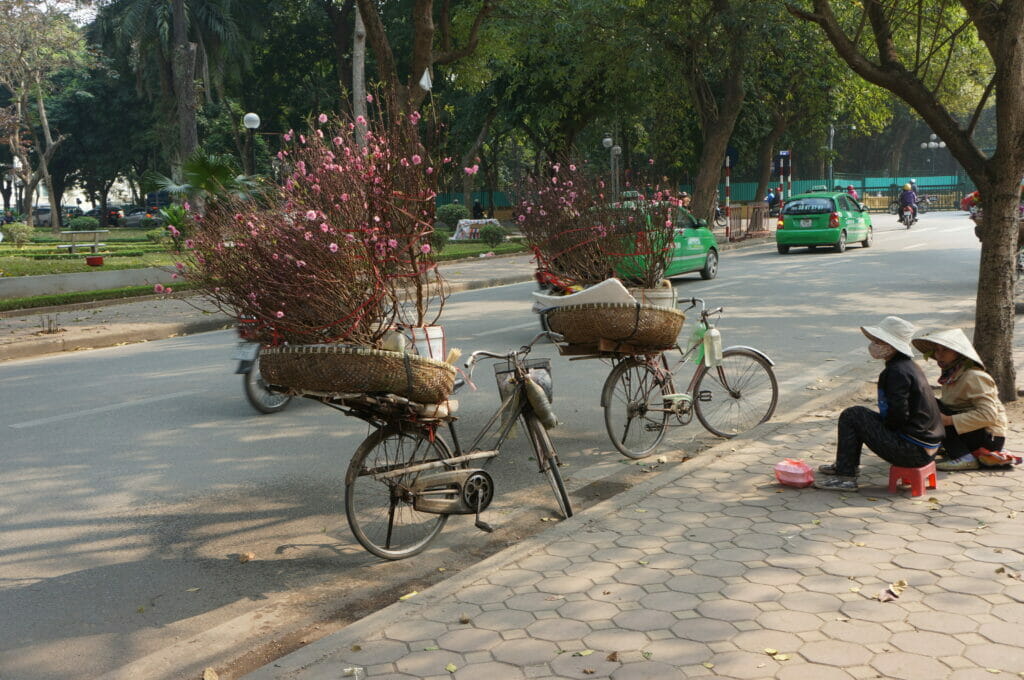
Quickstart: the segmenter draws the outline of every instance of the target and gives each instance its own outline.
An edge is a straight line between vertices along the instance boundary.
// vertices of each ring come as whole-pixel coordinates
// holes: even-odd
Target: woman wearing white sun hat
[[[939,382],[942,388],[939,404],[945,429],[944,447],[947,459],[937,463],[937,469],[948,471],[971,470],[986,466],[996,466],[1019,463],[1021,458],[1003,451],[1008,424],[1005,409],[998,396],[998,389],[993,379],[985,370],[984,364],[964,332],[959,328],[928,333],[914,339],[912,343],[925,357],[935,359],[942,371]]]
[[[849,407],[841,413],[838,423],[838,435],[835,463],[818,467],[825,477],[815,481],[814,486],[825,490],[853,491],[858,488],[856,478],[862,450],[864,444],[890,464],[902,467],[921,467],[931,462],[942,440],[943,430],[939,409],[922,369],[912,360],[913,350],[910,344],[915,328],[910,322],[895,316],[888,316],[877,325],[860,327],[862,332],[870,341],[869,352],[873,358],[885,361],[885,366],[878,378],[878,412],[862,406]]]

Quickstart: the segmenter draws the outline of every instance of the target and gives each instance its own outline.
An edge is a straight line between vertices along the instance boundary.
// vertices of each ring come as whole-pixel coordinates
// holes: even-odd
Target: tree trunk
[[[1015,367],[1013,360],[1013,335],[1015,316],[1015,308],[1013,296],[1018,238],[1020,188],[1017,176],[1007,174],[1003,178],[977,186],[983,198],[983,222],[980,232],[982,242],[976,300],[974,344],[988,371],[999,386],[1000,398],[1006,402],[1016,399]]]
[[[181,181],[181,166],[192,154],[198,146],[198,136],[196,114],[197,109],[194,78],[196,58],[196,45],[188,40],[185,6],[185,0],[172,0],[173,44],[173,84],[178,126],[178,148],[172,168],[175,181]]]
[[[786,130],[787,122],[779,113],[773,113],[773,126],[758,148],[758,162],[759,172],[758,183],[754,199],[758,203],[767,193],[768,186],[772,179],[772,163],[773,153],[777,146],[778,141]]]
[[[482,124],[479,132],[471,147],[466,152],[462,157],[462,167],[471,167],[474,163],[477,153],[487,136],[491,124],[497,113],[497,107],[492,107],[488,112]],[[463,172],[462,175],[462,182],[463,202],[467,210],[472,211],[472,191],[475,175]]]
[[[367,112],[365,77],[366,36],[366,31],[360,10],[357,5],[355,9],[352,60],[352,79],[353,115],[355,119],[361,116],[365,119]],[[365,144],[365,137],[367,129],[366,124],[358,124],[355,131],[357,143],[362,148]]]

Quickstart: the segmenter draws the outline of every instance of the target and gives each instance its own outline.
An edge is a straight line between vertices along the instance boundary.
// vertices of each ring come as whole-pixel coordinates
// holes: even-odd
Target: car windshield
[[[834,206],[833,199],[825,197],[810,197],[795,199],[785,205],[783,212],[785,214],[817,214],[830,213],[834,211]]]

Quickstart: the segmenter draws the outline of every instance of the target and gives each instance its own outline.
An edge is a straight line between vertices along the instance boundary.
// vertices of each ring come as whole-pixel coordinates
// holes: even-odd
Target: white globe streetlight
[[[258,129],[262,121],[257,113],[249,112],[244,115],[242,121],[244,126],[247,130],[248,134],[249,154],[249,174],[255,174],[255,149],[254,138],[256,129]]]

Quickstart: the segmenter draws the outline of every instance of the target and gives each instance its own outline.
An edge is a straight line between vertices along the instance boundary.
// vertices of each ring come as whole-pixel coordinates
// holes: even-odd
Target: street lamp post
[[[946,142],[939,140],[937,134],[931,133],[928,141],[924,142],[921,142],[920,147],[923,150],[931,150],[931,153],[927,157],[929,161],[930,174],[934,172],[934,154],[935,150],[946,147]]]
[[[830,123],[828,130],[828,150],[829,154],[828,159],[828,190],[831,191],[834,187],[834,177],[833,154],[834,146],[835,126]]]
[[[612,199],[617,200],[619,192],[618,187],[618,165],[622,150],[620,146],[614,144],[614,140],[611,133],[605,133],[602,143],[605,149],[609,149],[610,155],[610,165],[611,181],[610,188]]]
[[[255,135],[255,131],[259,128],[261,121],[259,116],[255,113],[249,112],[244,115],[242,121],[244,126],[247,130],[249,151],[248,156],[248,170],[247,174],[251,175],[255,173],[255,145],[254,141]]]

